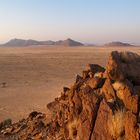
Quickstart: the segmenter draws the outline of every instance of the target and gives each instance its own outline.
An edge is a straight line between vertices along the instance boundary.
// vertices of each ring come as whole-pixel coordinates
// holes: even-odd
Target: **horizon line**
[[[29,39],[24,38],[20,38],[14,37],[16,38],[8,39],[6,40],[8,41],[0,41],[0,42],[4,42],[2,43],[0,43],[0,45],[3,45],[9,42],[11,42],[9,41],[16,39],[14,40],[18,39],[16,40],[22,40],[29,41],[27,40],[41,41],[55,41],[53,42],[60,41],[64,41],[69,39],[80,42],[81,43],[85,45],[106,45],[106,44],[118,42],[123,43],[129,44],[135,46],[136,46],[140,45],[140,43],[125,41],[120,40],[106,41],[101,41],[100,43],[98,42],[97,44],[96,40],[93,44],[91,41],[87,42],[81,41],[80,39],[78,40],[79,39],[74,39],[70,37],[65,39],[58,39],[52,40],[54,39],[47,39],[49,40],[45,39],[46,40],[42,39],[38,39],[28,38]]]

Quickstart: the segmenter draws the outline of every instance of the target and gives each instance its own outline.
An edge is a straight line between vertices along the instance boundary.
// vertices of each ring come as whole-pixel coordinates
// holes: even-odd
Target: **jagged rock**
[[[91,77],[89,75],[89,71],[84,70],[82,73],[83,80],[84,79]]]
[[[108,102],[113,102],[117,99],[116,98],[115,92],[111,83],[111,80],[110,79],[106,79],[106,80],[102,88],[102,91],[105,96],[105,98],[107,101]]]
[[[133,88],[133,85],[127,80],[126,80],[122,83],[123,82],[118,82],[118,81],[113,84],[114,89],[116,90],[116,94],[118,98],[122,100],[126,108],[130,110],[135,113],[137,113],[138,109],[138,93],[135,93],[139,91],[136,91],[136,88],[134,92]]]
[[[90,139],[92,132],[93,126],[96,119],[97,113],[97,111],[99,107],[101,100],[102,99],[101,96],[96,96],[95,94],[91,94],[89,95],[84,93],[82,97],[82,98],[83,109],[80,115],[79,116],[78,126],[77,129],[78,130],[77,135],[78,138],[81,139],[85,140]],[[86,133],[83,133],[84,132]]]
[[[93,89],[101,88],[104,83],[104,79],[97,77],[93,77],[95,78],[92,78],[86,83]]]
[[[139,140],[140,130],[140,56],[133,53],[127,52],[124,53],[112,52],[105,70],[104,68],[96,64],[89,64],[83,72],[82,77],[78,75],[76,76],[76,80],[71,88],[64,87],[60,97],[55,98],[55,100],[47,105],[49,112],[46,114],[34,111],[35,112],[30,113],[28,117],[18,122],[13,124],[9,123],[0,123],[0,139],[5,140]]]
[[[124,52],[118,53],[117,51],[113,51],[115,52],[112,52],[109,58],[109,60],[107,65],[106,70],[110,78],[110,79],[118,81],[122,81],[126,79],[130,80],[132,83],[137,84],[139,85],[140,83],[140,73],[139,75],[140,67],[140,56],[134,53],[128,52]]]
[[[47,108],[51,111],[55,111],[55,110],[59,109],[58,102],[59,101],[55,101],[51,102],[47,104]]]
[[[11,119],[8,119],[4,120],[4,121],[0,123],[0,129],[5,128],[11,125],[12,124],[12,120]]]
[[[138,131],[137,121],[137,117],[130,111],[127,111],[125,115],[125,139],[128,140],[138,140],[140,137],[139,138],[140,135]]]
[[[106,70],[104,68],[96,64],[89,64],[85,67],[87,68],[83,71],[82,75],[83,73],[83,79],[89,78],[90,76],[90,78],[94,77],[95,73],[97,76],[97,73],[102,73]],[[101,78],[101,77],[100,76],[100,78]]]
[[[100,72],[104,72],[106,70],[104,68],[97,64],[88,64],[86,68],[86,71],[89,71],[95,74],[95,73]]]
[[[112,140],[112,138],[111,134],[110,134],[108,129],[107,128],[111,129],[110,128],[110,124],[109,120],[110,122],[109,118],[113,115],[113,113],[111,109],[108,105],[106,101],[104,100],[103,99],[98,110],[97,117],[95,124],[93,133],[92,134],[91,140],[97,140],[95,139],[104,140]]]
[[[130,92],[129,87],[126,87],[123,92],[123,101],[127,109],[128,109],[134,113],[137,113],[138,111],[138,95],[132,95],[131,90]]]
[[[83,82],[83,78],[79,75],[77,75],[76,78],[76,83]]]
[[[98,72],[94,74],[95,79],[96,77],[100,78],[104,78],[104,74],[103,76],[104,73],[102,72]]]
[[[70,90],[68,87],[63,87],[63,92],[65,93]]]
[[[138,95],[140,98],[140,86],[134,86],[134,95]]]

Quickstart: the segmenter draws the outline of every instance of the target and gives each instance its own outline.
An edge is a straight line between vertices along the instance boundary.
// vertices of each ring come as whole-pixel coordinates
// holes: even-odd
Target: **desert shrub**
[[[11,125],[12,125],[12,120],[11,119],[8,119],[4,120],[4,121],[0,123],[0,129],[5,128]]]
[[[75,120],[69,123],[68,126],[69,134],[69,138],[73,140],[74,139],[77,137],[77,128],[76,127],[77,123],[77,119],[75,119]]]
[[[119,110],[116,112],[115,112],[113,116],[110,116],[112,117],[108,119],[108,128],[109,132],[113,138],[117,140],[121,140],[121,139],[124,135],[125,131],[124,124],[124,116],[125,112],[122,108],[121,110]]]

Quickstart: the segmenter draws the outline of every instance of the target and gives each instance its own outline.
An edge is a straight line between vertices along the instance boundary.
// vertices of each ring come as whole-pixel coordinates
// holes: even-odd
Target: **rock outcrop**
[[[110,55],[106,68],[106,69],[98,65],[93,64],[89,64],[83,72],[82,76],[77,75],[75,82],[72,87],[69,88],[65,87],[60,97],[56,98],[53,102],[49,103],[47,106],[50,112],[49,114],[45,114],[37,112],[33,112],[25,119],[23,119],[18,122],[13,124],[9,123],[8,124],[3,122],[0,125],[0,138],[4,140],[70,140],[139,140],[140,136],[140,56],[136,54],[129,52],[112,52]]]

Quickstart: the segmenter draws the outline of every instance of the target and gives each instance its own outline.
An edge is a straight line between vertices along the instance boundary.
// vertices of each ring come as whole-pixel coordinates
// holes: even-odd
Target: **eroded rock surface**
[[[73,85],[73,86],[69,88],[65,87],[60,97],[56,98],[53,102],[49,103],[47,106],[50,112],[49,114],[45,114],[37,112],[33,112],[25,119],[20,120],[19,122],[13,124],[10,122],[4,122],[0,123],[0,139],[5,140],[139,140],[140,136],[140,56],[136,54],[129,52],[112,52],[109,57],[106,69],[96,64],[88,64],[85,70],[83,71],[82,76],[77,75],[76,80]]]

